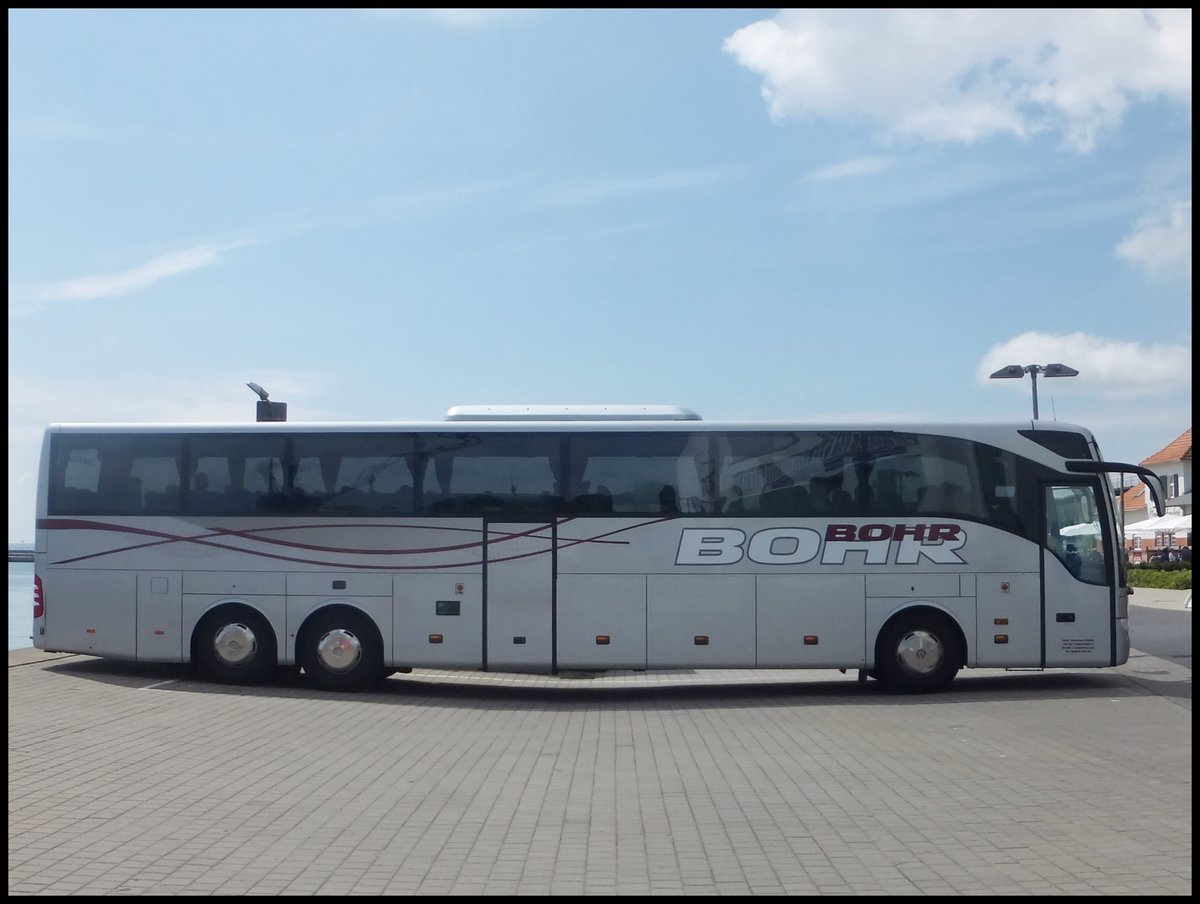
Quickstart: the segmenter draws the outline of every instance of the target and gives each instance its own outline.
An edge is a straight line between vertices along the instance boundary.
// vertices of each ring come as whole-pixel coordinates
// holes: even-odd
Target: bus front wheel
[[[318,613],[305,628],[298,652],[300,662],[308,679],[321,689],[333,691],[348,691],[359,690],[375,683],[386,675],[383,666],[381,644],[373,624],[363,615],[352,610],[337,609]]]
[[[901,693],[923,693],[941,690],[948,686],[965,662],[965,646],[958,628],[948,616],[932,610],[915,610],[897,615],[885,625],[877,640],[874,674],[888,689]]]
[[[245,606],[228,606],[209,613],[200,620],[193,635],[193,659],[203,676],[220,683],[248,685],[262,683],[272,676],[277,665],[276,644],[274,634],[266,618],[253,609]]]

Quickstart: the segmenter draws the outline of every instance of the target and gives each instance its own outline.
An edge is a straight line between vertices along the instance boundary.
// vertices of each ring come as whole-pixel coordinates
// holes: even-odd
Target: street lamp
[[[1026,372],[1031,376],[1033,404],[1033,419],[1038,419],[1039,414],[1036,379],[1039,372],[1047,377],[1070,377],[1077,376],[1079,371],[1060,363],[1053,363],[1045,365],[1008,365],[991,374],[990,379],[1020,379]]]

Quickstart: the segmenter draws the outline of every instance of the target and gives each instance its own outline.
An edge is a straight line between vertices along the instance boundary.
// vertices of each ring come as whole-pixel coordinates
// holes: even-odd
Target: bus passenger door
[[[555,524],[543,522],[485,522],[485,572],[486,668],[490,671],[549,672],[553,669],[553,608]]]
[[[1115,594],[1111,585],[1113,542],[1104,526],[1105,520],[1092,486],[1060,483],[1046,486],[1043,493],[1044,531],[1043,559],[1045,667],[1095,667],[1115,664]]]

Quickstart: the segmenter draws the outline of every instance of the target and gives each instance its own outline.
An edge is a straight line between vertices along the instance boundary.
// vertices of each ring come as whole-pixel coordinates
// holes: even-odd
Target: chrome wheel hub
[[[343,629],[335,629],[325,634],[320,640],[317,647],[317,656],[322,666],[334,672],[343,672],[354,668],[362,658],[362,645],[355,635]]]
[[[944,647],[936,636],[926,631],[918,630],[906,635],[897,647],[897,657],[902,666],[911,673],[924,675],[934,672],[941,664],[945,655]]]
[[[254,633],[247,625],[239,623],[224,625],[214,637],[213,645],[217,656],[224,664],[231,666],[240,666],[253,658],[257,648],[257,642]]]

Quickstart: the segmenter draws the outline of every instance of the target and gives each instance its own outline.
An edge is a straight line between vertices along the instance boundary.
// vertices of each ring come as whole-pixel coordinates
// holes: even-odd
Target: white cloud
[[[1118,245],[1115,251],[1118,255],[1140,265],[1153,274],[1180,271],[1191,277],[1192,231],[1192,204],[1190,200],[1171,202],[1158,211],[1141,219]]]
[[[820,168],[809,173],[804,177],[804,181],[816,182],[821,181],[829,181],[871,175],[891,169],[896,163],[896,158],[883,156],[859,156],[845,161]]]
[[[47,285],[33,291],[33,304],[65,300],[88,300],[123,295],[146,287],[167,278],[214,265],[220,261],[224,252],[245,242],[206,244],[159,256],[144,263],[120,272],[86,276]],[[20,306],[11,309],[11,313],[26,313],[33,308]]]
[[[1027,332],[994,346],[986,353],[977,370],[977,379],[982,383],[988,382],[990,374],[1009,364],[1034,364],[1063,363],[1080,371],[1078,378],[1054,379],[1053,385],[1077,391],[1089,390],[1110,398],[1130,398],[1178,391],[1179,387],[1190,386],[1192,359],[1190,346],[1166,344],[1145,345],[1136,342],[1107,339],[1082,333],[1062,335]],[[1029,393],[1028,379],[1024,377],[1025,391]]]
[[[220,264],[234,249],[282,241],[321,227],[356,228],[402,219],[442,214],[481,200],[495,193],[525,184],[522,179],[511,178],[481,182],[445,185],[421,185],[402,193],[353,202],[340,208],[318,208],[284,211],[227,234],[229,238],[205,242],[160,256],[122,271],[84,276],[31,288],[10,289],[9,317],[31,314],[47,303],[62,301],[84,301],[120,296],[145,288],[166,279]]]
[[[1091,150],[1101,133],[1118,125],[1129,104],[1162,97],[1191,109],[1191,10],[1083,9],[825,10],[788,10],[735,31],[723,45],[744,66],[764,76],[762,92],[773,117],[861,119],[879,126],[884,136],[936,141],[975,142],[1001,133],[1021,138],[1047,131],[1061,132],[1064,144],[1079,151]]]

